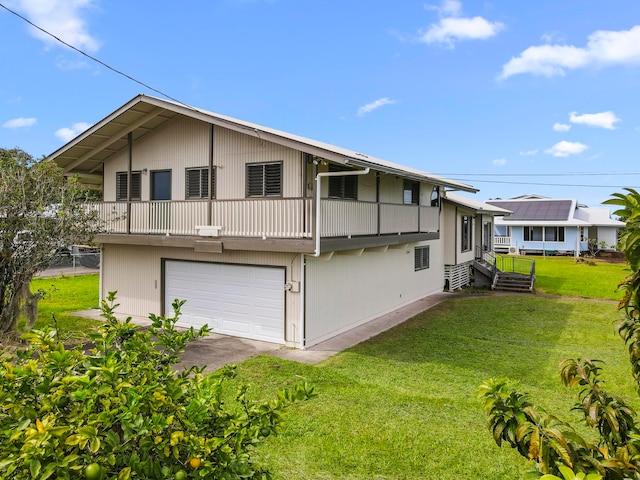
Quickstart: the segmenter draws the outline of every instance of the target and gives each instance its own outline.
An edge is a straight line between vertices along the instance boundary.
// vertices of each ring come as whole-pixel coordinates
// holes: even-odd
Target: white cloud
[[[55,132],[56,137],[66,142],[71,140],[81,133],[88,129],[92,125],[85,122],[78,122],[73,124],[71,128],[66,127],[60,129]]]
[[[557,121],[555,124],[554,122],[553,129],[556,131],[561,132],[565,132],[570,130],[571,129],[571,125],[559,123]]]
[[[555,157],[567,157],[573,155],[579,154],[583,152],[588,149],[587,145],[577,142],[562,141],[557,143],[549,149],[545,150],[545,153],[549,154]]]
[[[523,156],[532,156],[537,154],[539,150],[535,149],[534,150],[520,151],[519,154]]]
[[[437,10],[442,18],[437,24],[432,24],[426,32],[421,35],[419,40],[425,43],[444,43],[450,46],[457,40],[463,40],[486,39],[495,35],[505,26],[499,22],[491,22],[480,16],[472,17],[461,17],[462,3],[456,0],[445,0],[440,7],[429,7]]]
[[[528,73],[547,76],[564,75],[569,70],[592,66],[597,67],[603,67],[617,65],[631,65],[640,64],[640,26],[635,26],[629,30],[619,31],[596,31],[589,36],[586,47],[577,47],[569,45],[547,45],[533,46],[526,49],[518,56],[513,58],[503,66],[500,78],[505,79],[514,75]]]
[[[16,0],[17,8],[23,12],[27,17],[41,28],[58,37],[67,43],[77,48],[91,52],[99,51],[100,44],[88,31],[82,13],[93,6],[94,0]],[[49,46],[56,46],[60,45],[54,38],[31,26],[31,33]]]
[[[5,128],[13,129],[34,126],[37,122],[36,118],[29,118],[19,117],[21,118],[16,118],[5,122],[2,126]]]
[[[559,32],[550,32],[544,33],[541,37],[541,39],[544,43],[549,44],[554,42],[560,42],[564,41],[563,38]]]
[[[61,58],[57,60],[56,65],[58,68],[64,71],[68,71],[84,69],[89,68],[89,64],[82,60],[76,61],[72,61],[65,58]]]
[[[386,105],[393,104],[397,102],[386,97],[385,97],[376,100],[363,106],[358,109],[357,116],[361,116],[374,110]]]
[[[498,158],[500,159],[494,159],[492,162],[493,165],[499,166],[503,166],[507,163],[507,159],[503,158]]]
[[[570,122],[578,124],[583,124],[612,130],[615,129],[615,123],[622,121],[611,111],[607,111],[605,112],[590,114],[585,114],[579,115],[575,112],[570,112]]]

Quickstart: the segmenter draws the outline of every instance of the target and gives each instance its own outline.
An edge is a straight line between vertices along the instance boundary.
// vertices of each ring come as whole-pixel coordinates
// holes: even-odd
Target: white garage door
[[[187,300],[180,310],[182,314],[177,325],[200,327],[207,324],[213,332],[253,339],[280,343],[284,343],[284,268],[279,268],[166,260],[165,265],[165,314],[172,314],[172,304],[175,299]]]

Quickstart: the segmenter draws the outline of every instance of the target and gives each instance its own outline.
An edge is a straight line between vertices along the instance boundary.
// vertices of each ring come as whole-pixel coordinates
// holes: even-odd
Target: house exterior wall
[[[105,298],[107,293],[118,290],[117,301],[120,305],[116,310],[119,314],[146,317],[151,313],[160,314],[162,309],[162,280],[161,259],[184,260],[285,267],[285,281],[301,282],[301,256],[294,254],[236,251],[226,252],[221,254],[197,253],[189,249],[105,244],[102,248],[102,265],[101,298]],[[300,325],[301,293],[285,291],[285,338],[287,345],[301,347],[301,329]]]
[[[553,251],[574,251],[578,248],[580,248],[579,235],[579,229],[574,226],[565,226],[565,238],[564,242],[545,241],[524,241],[524,226],[510,226],[511,236],[511,246],[516,246],[520,250]]]
[[[445,244],[444,265],[455,265],[469,262],[474,260],[475,256],[475,245],[478,244],[477,227],[478,220],[475,217],[474,212],[448,202],[444,202],[442,212],[444,228],[444,233],[442,237],[447,240]],[[471,217],[471,249],[464,252],[462,250],[462,236],[461,219],[463,215],[467,215]]]
[[[328,260],[306,256],[305,281],[305,334],[307,347],[371,320],[402,306],[434,293],[442,291],[444,280],[443,249],[441,239],[417,244],[402,245],[398,248],[390,248],[386,251],[365,252],[360,255],[335,254]],[[415,271],[414,249],[416,245],[429,245],[429,269]]]
[[[240,133],[220,127],[215,127],[213,157],[216,179],[216,199],[241,199],[246,197],[246,163],[282,162],[282,197],[302,197],[304,193],[304,172],[302,166],[302,154],[293,149],[262,140],[255,136]],[[194,119],[178,116],[133,144],[132,153],[132,171],[147,169],[149,171],[170,169],[172,173],[172,200],[185,200],[185,169],[192,167],[205,167],[209,166],[210,144],[210,124]],[[104,164],[104,201],[115,201],[115,182],[116,172],[127,171],[129,159],[128,147],[111,156]],[[148,173],[142,176],[142,200],[150,200],[150,177]]]
[[[457,242],[456,233],[458,226],[457,227],[456,207],[452,203],[444,202],[442,206],[441,219],[441,229],[442,233],[441,238],[445,239],[444,242],[444,265],[455,265],[457,261]]]
[[[380,179],[380,201],[384,203],[396,203],[400,204],[403,203],[403,179],[389,175],[382,175]]]
[[[618,231],[617,227],[605,227],[602,226],[598,227],[592,227],[592,230],[595,230],[595,237],[598,243],[605,242],[607,246],[613,248],[617,246],[618,242]]]
[[[217,200],[246,198],[246,164],[250,163],[271,162],[282,162],[282,197],[304,197],[304,173],[301,152],[263,140],[255,136],[240,133],[216,126],[214,133],[214,165],[216,165],[217,185]]]

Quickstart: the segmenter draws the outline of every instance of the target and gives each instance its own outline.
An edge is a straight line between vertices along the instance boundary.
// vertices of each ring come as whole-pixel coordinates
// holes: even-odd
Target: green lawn
[[[626,263],[610,263],[600,260],[586,259],[580,262],[571,257],[530,257],[535,259],[536,279],[536,291],[540,293],[559,295],[576,296],[590,298],[604,298],[614,300],[620,299],[620,293],[615,290],[621,280],[631,272]]]
[[[316,385],[319,396],[304,405],[294,407],[287,414],[287,427],[258,452],[274,472],[286,479],[445,479],[519,479],[527,468],[522,459],[512,451],[496,447],[485,424],[486,417],[475,395],[478,385],[489,377],[507,377],[519,382],[536,403],[566,419],[577,419],[576,413],[569,411],[578,393],[561,387],[557,367],[562,357],[583,355],[607,361],[606,378],[611,387],[629,399],[636,400],[622,341],[615,336],[612,321],[618,316],[611,303],[554,299],[531,296],[505,296],[472,298],[458,297],[422,314],[392,330],[315,366],[308,366],[264,356],[243,362],[238,366],[239,380],[252,383],[257,396],[301,377]]]
[[[98,324],[95,320],[91,320],[72,315],[70,313],[99,307],[99,275],[95,274],[86,275],[39,278],[34,279],[31,285],[31,291],[44,290],[45,296],[38,304],[38,317],[35,328],[42,328],[46,325],[54,326],[53,314],[56,318],[61,337],[65,341],[75,341],[85,339],[87,331],[94,329]]]
[[[626,273],[624,265],[575,263],[572,258],[537,258],[538,292],[572,295],[566,299],[534,295],[481,296],[477,297],[457,296],[393,329],[314,366],[262,356],[238,364],[236,383],[248,382],[255,397],[262,398],[303,377],[315,385],[319,396],[305,403],[293,406],[286,414],[286,426],[256,452],[279,479],[518,479],[529,468],[515,452],[495,446],[485,423],[486,417],[475,393],[479,384],[489,377],[507,377],[520,383],[536,404],[577,425],[578,413],[569,411],[578,393],[560,385],[557,364],[567,356],[584,356],[606,360],[605,379],[609,388],[627,398],[635,407],[640,408],[631,380],[624,345],[614,332],[614,321],[619,318],[614,305],[618,295],[611,292]],[[97,276],[37,280],[56,287],[41,303],[40,322],[53,312],[67,330],[82,329],[81,324],[68,328],[63,312],[89,308],[97,305]],[[593,300],[575,297],[594,296]]]

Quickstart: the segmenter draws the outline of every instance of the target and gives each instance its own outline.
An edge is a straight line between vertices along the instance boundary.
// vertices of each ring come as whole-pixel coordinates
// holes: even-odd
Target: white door
[[[177,325],[187,327],[193,326],[198,328],[206,324],[211,328],[212,332],[253,339],[279,343],[284,343],[284,268],[166,260],[165,265],[164,281],[165,315],[172,315],[172,304],[175,299],[187,300],[181,309],[181,316]]]

